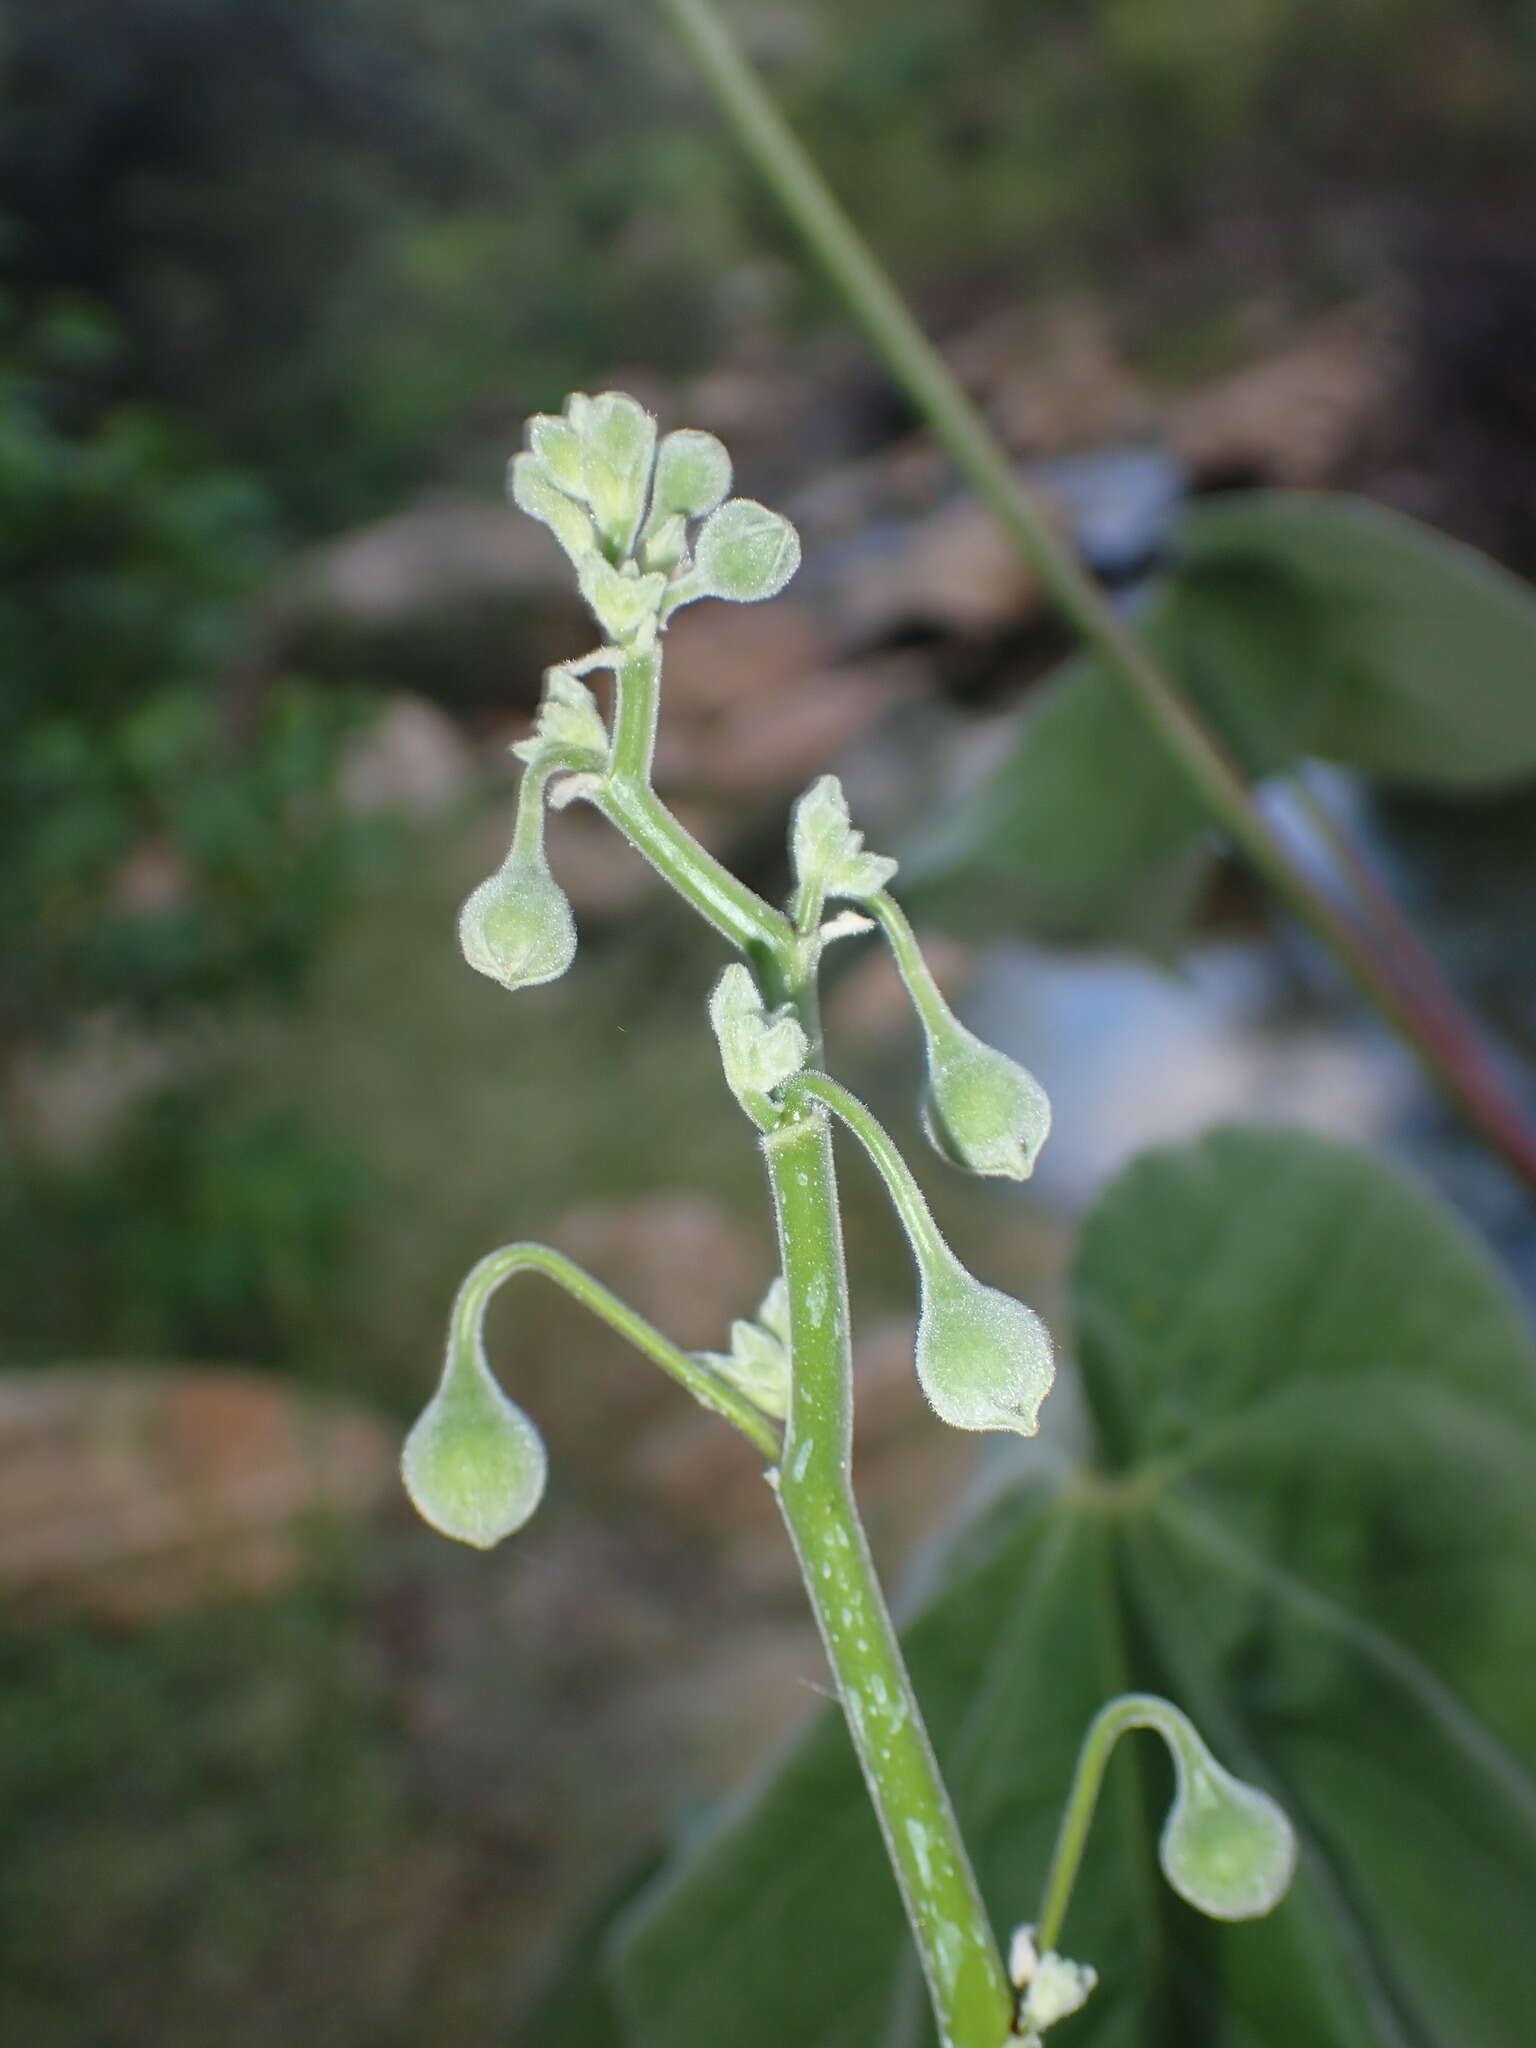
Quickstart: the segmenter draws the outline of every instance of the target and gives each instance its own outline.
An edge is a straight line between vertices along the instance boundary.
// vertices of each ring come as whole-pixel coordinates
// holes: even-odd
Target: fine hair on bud
[[[559,979],[571,965],[577,949],[577,935],[569,901],[540,854],[514,851],[503,867],[476,887],[461,908],[458,923],[460,946],[469,965],[511,991]]]
[[[421,1516],[443,1534],[485,1550],[523,1526],[539,1506],[547,1478],[547,1459],[542,1440],[529,1418],[499,1389],[480,1352],[478,1336],[456,1335],[441,1385],[405,1440],[401,1469],[406,1490]]]
[[[915,1359],[921,1389],[940,1418],[958,1428],[981,1430],[1001,1429],[1032,1436],[1037,1430],[1040,1408],[1052,1385],[1055,1371],[1050,1337],[1041,1319],[1024,1303],[977,1280],[950,1255],[933,1252],[922,1258],[920,1307]]]
[[[1159,1857],[1168,1882],[1186,1901],[1211,1918],[1234,1921],[1263,1916],[1273,1909],[1289,1886],[1297,1858],[1296,1836],[1286,1815],[1268,1793],[1235,1777],[1216,1761],[1186,1720],[1178,1737],[1169,1739],[1177,1777],[1177,1791],[1160,1839]]]
[[[1050,1129],[1050,1102],[1043,1088],[1022,1065],[988,1045],[951,1017],[948,1027],[929,1033],[928,1080],[923,1099],[923,1125],[933,1147],[954,1164],[973,1173],[1021,1180],[1029,1176]]]

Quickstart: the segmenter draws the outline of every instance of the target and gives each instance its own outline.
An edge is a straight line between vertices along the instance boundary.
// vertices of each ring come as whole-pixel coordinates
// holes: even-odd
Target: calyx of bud
[[[1027,1179],[1051,1127],[1050,1103],[1043,1088],[1025,1068],[969,1031],[946,1009],[936,1028],[925,1019],[928,1077],[922,1108],[923,1127],[933,1147],[954,1164],[976,1174]]]
[[[481,1549],[489,1548],[524,1525],[536,1510],[546,1485],[547,1459],[542,1441],[532,1422],[502,1391],[487,1366],[476,1327],[464,1329],[455,1326],[440,1386],[407,1437],[402,1456],[402,1477],[410,1498],[423,1518],[440,1532]]]
[[[1277,1904],[1289,1886],[1296,1862],[1296,1838],[1288,1818],[1268,1793],[1233,1776],[1212,1755],[1191,1723],[1176,1709],[1164,1702],[1166,1713],[1159,1725],[1174,1760],[1177,1790],[1159,1842],[1159,1859],[1169,1883],[1185,1900],[1212,1919],[1239,1920],[1265,1915]]]
[[[458,922],[460,945],[469,965],[511,991],[556,980],[568,970],[576,954],[577,935],[569,901],[551,873],[541,847],[525,851],[515,845],[503,867],[472,890],[461,909]]]
[[[958,1428],[979,1430],[1002,1429],[1029,1436],[1037,1432],[1040,1408],[1053,1383],[1055,1370],[1050,1337],[1041,1319],[1021,1301],[975,1279],[936,1236],[930,1244],[913,1243],[919,1266],[921,1296],[915,1355],[918,1377],[925,1395],[940,1418]]]

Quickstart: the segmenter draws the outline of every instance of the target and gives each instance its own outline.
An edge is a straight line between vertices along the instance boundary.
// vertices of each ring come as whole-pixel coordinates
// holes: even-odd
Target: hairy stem
[[[875,347],[973,489],[1036,572],[1050,597],[1104,662],[1230,837],[1290,909],[1332,953],[1358,991],[1412,1047],[1438,1090],[1530,1188],[1536,1189],[1536,1138],[1519,1098],[1482,1049],[1476,1028],[1463,1012],[1425,1008],[1422,958],[1418,974],[1403,974],[1388,949],[1315,886],[1256,804],[1242,772],[1164,669],[1120,619],[1071,549],[1062,541],[746,62],[709,0],[658,0],[693,55],[744,148]]]
[[[1011,2027],[1013,1996],[928,1739],[868,1550],[851,1487],[852,1396],[845,1270],[829,1132],[825,1116],[815,1111],[766,1135],[764,1142],[790,1308],[793,1377],[783,1456],[776,1479],[780,1504],[838,1687],[848,1725],[919,1951],[944,2048],[1001,2048]]]
[[[647,785],[609,778],[593,795],[592,801],[679,894],[732,944],[757,961],[788,943],[792,935],[788,920],[722,865],[695,839]]]
[[[952,1255],[939,1231],[923,1193],[901,1152],[879,1121],[848,1089],[823,1072],[806,1072],[794,1077],[785,1090],[786,1099],[797,1103],[809,1097],[832,1111],[863,1147],[878,1172],[919,1263],[933,1266],[952,1262]]]
[[[452,1316],[456,1330],[470,1319],[478,1328],[492,1295],[508,1278],[521,1271],[536,1271],[551,1280],[682,1385],[697,1401],[736,1427],[773,1463],[780,1455],[780,1433],[772,1420],[703,1361],[680,1348],[566,1255],[536,1242],[517,1242],[486,1255],[471,1269],[460,1289]]]

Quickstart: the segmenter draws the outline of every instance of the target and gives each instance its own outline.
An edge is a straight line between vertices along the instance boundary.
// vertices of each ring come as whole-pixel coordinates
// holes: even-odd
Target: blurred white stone
[[[467,789],[474,771],[474,756],[458,726],[426,699],[404,692],[388,697],[367,727],[347,748],[338,774],[338,791],[346,807],[357,815],[393,811],[420,818],[433,816],[455,803]]]

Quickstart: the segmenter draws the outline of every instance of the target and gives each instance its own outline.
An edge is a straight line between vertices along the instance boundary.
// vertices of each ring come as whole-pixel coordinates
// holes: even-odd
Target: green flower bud
[[[409,1434],[402,1455],[402,1478],[411,1500],[424,1519],[443,1534],[484,1550],[526,1524],[539,1504],[546,1484],[547,1460],[543,1444],[531,1421],[500,1389],[487,1367],[477,1334],[454,1332],[441,1385]]]
[[[630,554],[645,510],[655,449],[656,422],[631,396],[611,391],[592,398],[574,393],[567,401],[566,418],[581,442],[583,494],[614,558],[621,561]]]
[[[714,435],[698,430],[684,429],[667,434],[657,449],[651,509],[646,531],[651,533],[676,514],[687,520],[703,518],[721,504],[730,488],[733,467],[727,450]]]
[[[801,562],[798,533],[789,521],[752,500],[734,499],[714,511],[697,534],[694,549],[694,595],[713,595],[742,603],[770,599],[785,586]]]
[[[551,479],[566,496],[585,502],[587,495],[582,438],[569,418],[563,415],[536,415],[528,421],[529,448],[546,466]]]
[[[1045,1091],[1029,1072],[1006,1055],[983,1042],[946,1012],[947,1022],[927,1030],[928,1078],[922,1109],[924,1129],[935,1149],[956,1165],[976,1174],[1027,1179],[1050,1129],[1051,1111]]]
[[[1174,1759],[1178,1788],[1160,1839],[1159,1858],[1170,1885],[1199,1911],[1219,1920],[1239,1920],[1265,1915],[1277,1904],[1289,1886],[1296,1862],[1296,1838],[1287,1816],[1267,1793],[1232,1776],[1213,1758],[1190,1722],[1171,1708],[1172,1723],[1162,1728]]]
[[[640,546],[638,561],[644,571],[657,571],[668,574],[678,566],[686,550],[686,524],[682,514],[673,514],[665,519],[648,527]]]
[[[1004,1429],[1031,1436],[1037,1430],[1039,1410],[1055,1379],[1052,1346],[1043,1322],[1024,1303],[977,1280],[937,1241],[913,1246],[919,1260],[921,1299],[916,1344],[916,1369],[925,1395],[941,1419],[962,1429]]]
[[[589,514],[558,485],[545,459],[533,452],[515,455],[508,470],[508,490],[514,504],[523,512],[547,526],[578,570],[584,561],[598,554],[598,537]]]
[[[525,851],[515,847],[503,867],[473,890],[460,911],[458,926],[461,947],[468,964],[510,990],[542,984],[563,976],[575,957],[577,937],[569,900],[552,876],[541,848]]]

